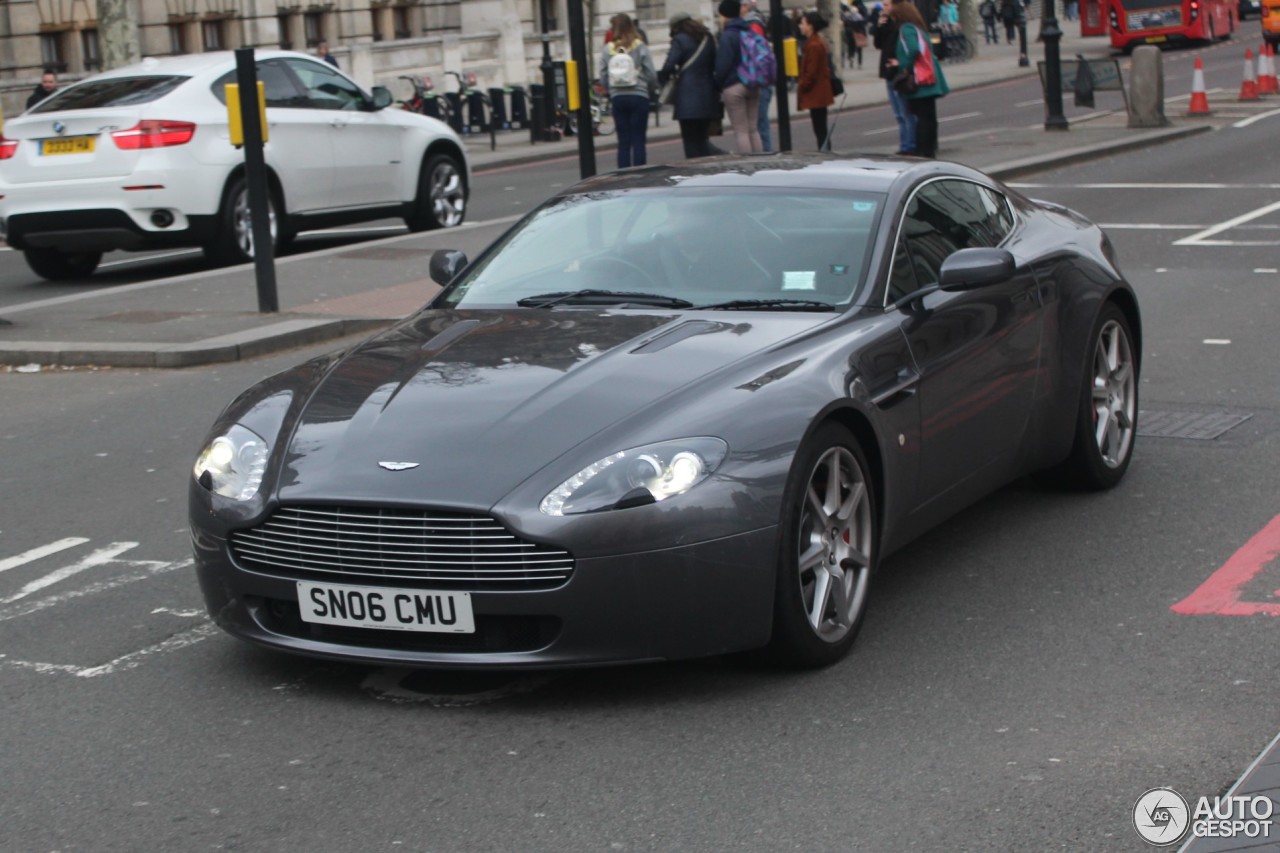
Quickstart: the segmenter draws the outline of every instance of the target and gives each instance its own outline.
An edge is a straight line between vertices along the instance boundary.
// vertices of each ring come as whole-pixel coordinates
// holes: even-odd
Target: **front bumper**
[[[197,530],[192,533],[197,575],[211,617],[226,631],[245,640],[284,651],[360,663],[472,669],[551,668],[702,657],[762,647],[770,638],[775,582],[776,528],[771,527],[710,541],[647,552],[577,560],[572,578],[557,589],[534,591],[470,591],[478,630],[472,635],[422,633],[319,626],[302,622],[298,615],[295,579],[247,571],[236,564],[225,539]],[[400,581],[389,586],[413,586]]]

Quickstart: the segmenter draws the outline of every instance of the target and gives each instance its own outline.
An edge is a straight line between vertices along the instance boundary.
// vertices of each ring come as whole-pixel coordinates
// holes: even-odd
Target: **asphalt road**
[[[1142,437],[1126,482],[1106,495],[1063,494],[1025,481],[999,492],[887,561],[854,655],[824,672],[787,675],[732,659],[521,677],[446,676],[316,662],[255,650],[209,628],[189,566],[184,490],[197,443],[219,408],[250,382],[300,360],[305,352],[186,371],[77,370],[0,374],[0,754],[0,850],[870,850],[1143,850],[1129,812],[1146,789],[1169,785],[1189,797],[1221,793],[1280,729],[1274,686],[1280,622],[1265,617],[1174,612],[1280,513],[1274,481],[1280,397],[1274,374],[1280,232],[1275,170],[1261,172],[1256,152],[1273,144],[1277,119],[1215,133],[1211,158],[1202,137],[1038,175],[1018,186],[1106,223],[1145,309],[1143,413],[1250,416],[1214,441]],[[1275,606],[1280,569],[1261,563],[1237,597]]]

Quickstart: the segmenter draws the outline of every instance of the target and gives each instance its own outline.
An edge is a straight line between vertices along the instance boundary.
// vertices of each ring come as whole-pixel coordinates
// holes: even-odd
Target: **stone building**
[[[543,14],[550,30],[548,40],[554,59],[569,56],[566,0],[341,0],[295,3],[290,0],[115,0],[136,16],[139,56],[163,56],[252,46],[312,51],[325,40],[342,68],[364,86],[387,85],[401,99],[410,95],[410,83],[397,79],[402,75],[430,75],[438,88],[450,90],[458,85],[444,72],[474,73],[481,88],[541,81]],[[0,0],[0,104],[4,115],[18,115],[45,68],[55,69],[63,86],[102,69],[104,49],[99,31],[98,0]],[[666,54],[668,14],[683,10],[715,22],[715,0],[585,0],[590,52],[594,64],[609,17],[620,11],[635,15],[652,40],[658,62]]]

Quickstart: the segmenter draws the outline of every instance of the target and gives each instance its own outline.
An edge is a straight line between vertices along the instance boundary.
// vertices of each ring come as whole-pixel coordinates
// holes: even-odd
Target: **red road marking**
[[[1280,516],[1277,516],[1241,548],[1191,595],[1171,608],[1176,613],[1187,615],[1219,614],[1224,615],[1263,615],[1280,616],[1280,602],[1243,601],[1241,597],[1243,588],[1264,570],[1268,564],[1280,556]],[[1280,598],[1280,589],[1273,594]]]

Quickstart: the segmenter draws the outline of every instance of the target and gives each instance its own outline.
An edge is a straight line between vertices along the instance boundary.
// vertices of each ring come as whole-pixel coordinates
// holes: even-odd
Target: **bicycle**
[[[491,141],[491,150],[496,150],[496,129],[492,120],[493,110],[492,102],[487,93],[477,87],[477,78],[474,72],[467,73],[465,77],[459,72],[451,71],[445,71],[445,75],[454,77],[458,82],[457,102],[458,122],[455,126],[455,130],[459,130],[464,127],[469,128],[463,133],[477,128],[476,124],[462,125],[461,113],[464,101],[468,101],[473,97],[478,98],[482,105],[479,127],[480,130],[488,129]],[[474,120],[475,115],[467,116]]]
[[[398,78],[409,81],[413,88],[413,97],[400,103],[403,109],[440,120],[449,125],[454,127],[454,117],[453,108],[447,96],[434,92],[434,85],[429,75],[421,78],[401,74]]]
[[[593,82],[589,90],[589,108],[594,136],[606,136],[614,133],[615,127],[611,113],[611,103],[604,85],[598,80]],[[566,135],[576,135],[578,126],[578,115],[576,111],[568,111],[557,103],[557,116],[563,119]]]

